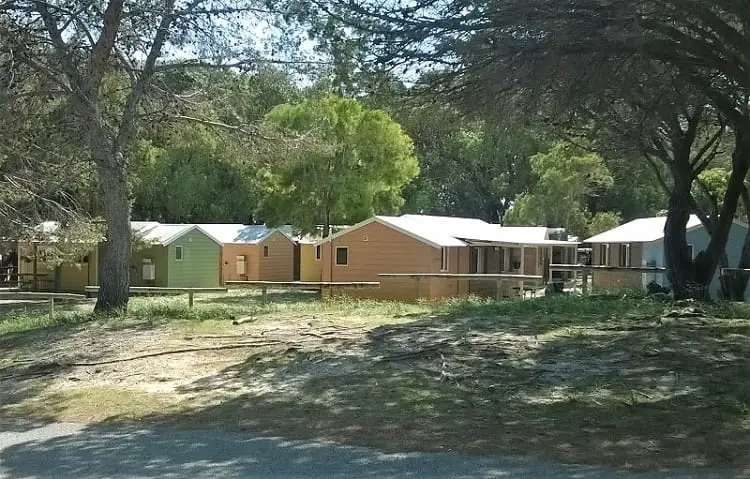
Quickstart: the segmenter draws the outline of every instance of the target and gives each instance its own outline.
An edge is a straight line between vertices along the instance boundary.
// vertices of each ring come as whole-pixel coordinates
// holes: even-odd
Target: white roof
[[[407,235],[436,247],[459,247],[474,243],[508,244],[513,245],[574,245],[575,243],[547,240],[548,229],[544,227],[503,227],[477,219],[407,214],[398,217],[390,216],[377,216],[330,237],[335,238],[355,229],[375,221],[388,226]]]
[[[276,231],[283,231],[277,228],[269,228],[264,225],[221,224],[199,224],[198,226],[217,241],[222,244],[255,244],[259,243]]]
[[[651,242],[663,239],[666,220],[665,216],[644,218],[634,220],[590,238],[584,241],[586,243],[632,243]],[[699,218],[695,215],[691,215],[687,224],[688,229],[694,228],[701,225]]]
[[[153,222],[131,222],[132,232],[146,242],[165,246],[170,244],[192,230],[198,229],[196,225],[192,224],[164,224]]]
[[[480,228],[488,224],[480,220],[471,219],[413,215],[404,215],[399,217],[385,216],[377,216],[376,220],[408,235],[438,247],[466,246],[466,243],[456,238],[455,233]],[[344,229],[341,233],[348,231]]]

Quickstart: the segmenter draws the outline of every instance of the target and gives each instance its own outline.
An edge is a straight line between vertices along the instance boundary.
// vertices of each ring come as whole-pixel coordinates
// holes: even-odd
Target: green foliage
[[[537,178],[537,182],[530,192],[519,196],[505,218],[506,224],[530,225],[540,225],[554,227],[564,227],[573,235],[584,236],[592,214],[586,207],[587,198],[599,195],[613,184],[613,180],[601,157],[595,154],[586,152],[566,142],[557,142],[545,153],[540,153],[531,157],[531,168]]]
[[[715,208],[721,208],[723,199],[725,196],[731,171],[720,167],[706,169],[700,173],[696,182],[693,184],[692,193],[702,210],[706,212],[712,212]],[[741,212],[738,208],[738,217]]]
[[[607,211],[596,213],[590,220],[587,227],[586,236],[590,237],[612,229],[618,226],[622,223],[622,218],[619,213]]]
[[[355,223],[375,214],[394,213],[403,205],[402,189],[420,171],[411,140],[384,111],[366,109],[357,101],[330,95],[320,99],[312,99],[296,104],[279,105],[266,116],[266,124],[296,140],[295,144],[284,153],[283,158],[275,158],[261,170],[260,177],[265,189],[259,213],[269,225],[290,222],[304,232],[315,231],[316,225],[347,224]]]
[[[139,219],[171,222],[210,222],[217,221],[250,222],[257,198],[257,189],[242,160],[242,153],[235,142],[196,124],[184,124],[174,128],[161,147],[148,140],[139,140],[133,152],[140,166],[134,188],[135,200],[133,208],[133,215]]]

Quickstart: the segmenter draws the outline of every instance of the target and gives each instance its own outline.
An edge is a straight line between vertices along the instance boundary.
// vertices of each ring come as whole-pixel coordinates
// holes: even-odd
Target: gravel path
[[[572,479],[723,478],[736,477],[726,474],[675,472],[652,474],[634,474],[596,468],[565,466],[523,458],[514,458],[495,456],[471,457],[452,454],[385,454],[366,449],[328,444],[284,440],[279,438],[259,438],[241,434],[216,431],[191,431],[149,427],[95,426],[60,423],[42,425],[19,421],[0,420],[0,478],[191,478],[200,477],[223,478],[395,478],[449,478],[453,479],[486,478],[568,478]]]

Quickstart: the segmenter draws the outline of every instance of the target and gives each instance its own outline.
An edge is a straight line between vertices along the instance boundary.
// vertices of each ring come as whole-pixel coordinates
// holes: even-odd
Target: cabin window
[[[178,261],[182,261],[184,257],[184,255],[183,246],[179,245],[175,247],[175,260]]]
[[[348,247],[336,247],[336,266],[348,266]]]
[[[264,246],[263,249],[263,255],[264,257],[268,257],[269,255],[269,248],[268,246]]]
[[[599,264],[602,265],[609,265],[609,244],[602,244],[604,245],[600,245],[600,253]]]
[[[630,267],[631,265],[630,248],[630,244],[620,244],[619,247],[619,267]]]
[[[317,260],[321,260],[322,254],[322,247],[319,245],[318,244],[315,248],[315,259]]]
[[[241,276],[246,274],[246,256],[242,255],[236,257],[236,273]]]
[[[447,272],[449,269],[449,249],[446,247],[442,247],[441,250],[441,269],[440,267],[441,272]]]
[[[688,246],[690,257],[691,259],[695,259],[695,246],[692,244],[688,244]]]

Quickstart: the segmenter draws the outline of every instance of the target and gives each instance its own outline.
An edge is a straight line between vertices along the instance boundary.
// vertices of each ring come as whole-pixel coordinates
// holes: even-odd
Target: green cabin
[[[130,286],[171,287],[216,287],[220,286],[221,264],[221,245],[197,225],[183,224],[163,224],[155,222],[132,222],[134,237],[134,251],[131,259],[130,276]]]

